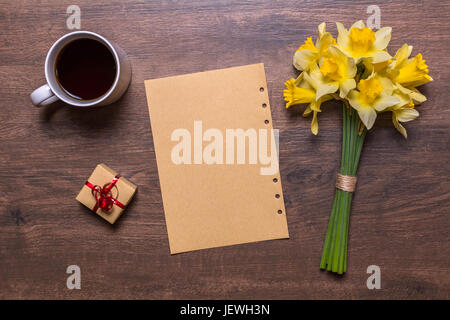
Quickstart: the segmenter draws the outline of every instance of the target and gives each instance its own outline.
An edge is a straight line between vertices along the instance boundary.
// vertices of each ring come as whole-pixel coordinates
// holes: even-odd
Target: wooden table
[[[409,135],[408,141],[395,131],[387,114],[379,119],[367,138],[360,165],[358,185],[351,218],[348,273],[342,278],[319,270],[320,255],[328,221],[340,157],[342,117],[339,103],[327,103],[320,117],[320,134],[316,137],[309,133],[310,120],[301,118],[302,106],[286,111],[282,96],[283,82],[297,73],[292,66],[292,54],[308,35],[315,36],[318,23],[326,21],[331,32],[336,34],[335,20],[348,26],[356,20],[369,18],[365,9],[375,1],[264,1],[76,1],[81,9],[81,28],[99,33],[117,42],[129,55],[133,68],[132,84],[123,99],[111,106],[84,110],[57,104],[39,109],[32,106],[29,97],[31,91],[44,83],[44,63],[46,52],[54,41],[69,31],[66,26],[67,8],[73,1],[2,1],[0,5],[0,104],[0,298],[25,298],[228,299],[315,299],[319,298],[374,299],[450,298],[449,217],[449,145],[450,41],[448,15],[450,3],[445,1],[393,1],[380,5],[382,25],[392,26],[391,55],[405,42],[414,46],[413,54],[423,53],[435,81],[421,89],[429,99],[419,108],[420,118],[406,125]],[[144,80],[149,79],[248,64],[265,62],[274,124],[280,131],[280,163],[291,239],[271,241],[205,250],[170,256],[154,150],[144,91]],[[75,201],[75,196],[96,164],[103,162],[123,173],[139,186],[138,194],[117,225],[111,226]],[[82,290],[66,289],[66,268],[70,265],[81,266]],[[382,289],[367,290],[368,265],[380,265]]]

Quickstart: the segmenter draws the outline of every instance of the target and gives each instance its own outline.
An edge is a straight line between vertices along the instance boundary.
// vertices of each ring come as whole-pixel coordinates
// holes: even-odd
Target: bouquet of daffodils
[[[336,190],[323,250],[320,268],[341,274],[346,273],[349,219],[352,196],[356,182],[356,174],[366,132],[372,128],[379,112],[391,112],[394,126],[406,139],[408,133],[401,123],[410,121],[418,117],[418,113],[414,106],[425,101],[426,97],[415,88],[433,80],[428,74],[428,68],[421,54],[411,57],[412,47],[405,44],[392,56],[386,51],[391,37],[391,27],[384,27],[374,32],[361,21],[357,21],[348,31],[341,23],[336,23],[338,34],[337,41],[326,29],[325,22],[318,26],[318,38],[314,44],[310,36],[294,53],[293,64],[301,72],[297,79],[290,79],[285,82],[286,88],[283,93],[287,108],[293,105],[307,103],[303,116],[306,117],[312,114],[311,130],[314,135],[318,134],[318,116],[323,102],[333,99],[341,100],[343,104],[343,139],[341,165],[336,182]]]

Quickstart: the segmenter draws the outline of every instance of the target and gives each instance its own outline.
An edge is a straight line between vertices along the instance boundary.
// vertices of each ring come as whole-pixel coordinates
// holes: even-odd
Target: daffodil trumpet
[[[315,43],[311,36],[294,52],[293,66],[301,72],[297,78],[286,81],[283,93],[287,108],[297,104],[308,104],[302,115],[307,118],[312,114],[311,131],[316,136],[319,132],[319,115],[322,111],[322,104],[331,99],[343,101],[343,133],[341,166],[339,171],[335,195],[319,268],[342,274],[347,271],[347,253],[350,210],[357,170],[365,136],[368,130],[372,129],[379,113],[391,112],[394,127],[407,139],[407,132],[402,123],[411,121],[420,116],[415,106],[426,101],[426,97],[418,91],[417,87],[433,80],[429,74],[428,66],[420,53],[411,58],[412,46],[405,44],[392,56],[388,53],[388,47],[391,37],[392,28],[386,27],[374,31],[366,26],[363,21],[357,21],[347,30],[342,23],[337,23],[338,36],[336,40],[326,29],[325,22],[318,25],[318,36]]]

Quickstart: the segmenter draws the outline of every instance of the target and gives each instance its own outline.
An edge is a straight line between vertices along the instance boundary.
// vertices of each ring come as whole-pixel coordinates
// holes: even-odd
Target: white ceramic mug
[[[70,105],[79,107],[102,106],[110,104],[118,100],[124,94],[128,87],[131,79],[131,65],[128,58],[123,50],[115,44],[101,36],[95,33],[87,31],[76,31],[63,36],[55,42],[48,52],[45,63],[45,75],[47,83],[32,92],[30,96],[32,103],[36,106],[43,106],[48,105],[58,100],[61,100]],[[56,79],[55,66],[56,59],[60,51],[70,42],[78,39],[90,39],[97,40],[108,48],[114,57],[116,65],[116,75],[112,86],[104,95],[92,100],[79,100],[67,94],[59,85]]]

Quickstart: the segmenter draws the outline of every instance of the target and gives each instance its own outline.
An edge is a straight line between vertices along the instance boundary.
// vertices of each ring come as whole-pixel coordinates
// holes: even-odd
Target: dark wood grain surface
[[[450,286],[449,218],[450,183],[449,148],[450,37],[449,33],[450,3],[446,1],[178,1],[10,1],[0,0],[0,298],[103,298],[196,299],[243,298],[270,299],[351,298],[386,299],[449,298]],[[211,249],[170,256],[143,80],[259,62],[265,63],[274,126],[280,129],[280,163],[291,239]],[[366,8],[374,3],[381,7],[381,24],[394,27],[390,50],[392,54],[405,42],[415,47],[413,53],[423,53],[435,81],[422,88],[429,100],[419,107],[420,118],[406,125],[409,135],[408,141],[395,131],[388,115],[379,119],[367,138],[361,160],[351,218],[348,272],[341,278],[318,269],[333,196],[335,175],[339,165],[342,117],[339,104],[328,102],[319,118],[320,132],[316,138],[309,133],[310,122],[301,117],[301,107],[286,111],[282,98],[283,82],[297,74],[292,66],[292,54],[306,36],[315,35],[318,24],[324,20],[336,35],[335,21],[341,21],[347,26],[359,19],[367,20]],[[133,68],[132,84],[123,99],[107,108],[79,109],[58,104],[40,109],[33,107],[29,98],[30,92],[45,82],[43,66],[47,50],[56,39],[68,32],[66,7],[75,3],[81,7],[81,28],[99,33],[116,42],[129,54]],[[111,226],[75,201],[75,196],[96,164],[103,162],[123,173],[139,186],[138,194],[117,225]],[[81,267],[82,290],[67,290],[65,269],[73,263]],[[380,265],[382,290],[368,290],[366,269],[371,264]]]

